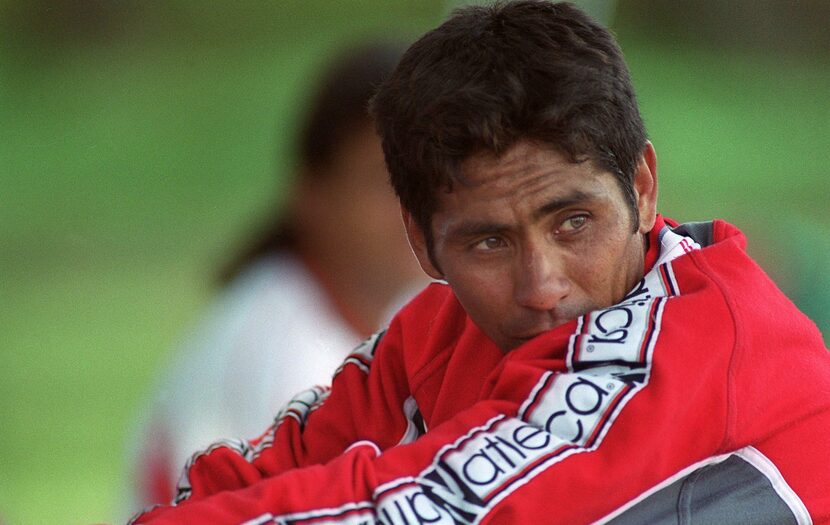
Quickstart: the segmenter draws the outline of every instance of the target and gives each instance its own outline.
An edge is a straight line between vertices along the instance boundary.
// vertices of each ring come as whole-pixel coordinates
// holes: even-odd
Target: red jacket
[[[357,348],[336,374],[331,391],[317,387],[299,396],[281,412],[272,428],[256,441],[224,441],[192,458],[182,476],[176,506],[156,508],[136,518],[138,523],[391,523],[654,523],[830,523],[830,357],[814,324],[797,310],[744,251],[744,238],[737,229],[721,221],[669,228],[660,220],[651,235],[645,277],[621,303],[561,325],[505,355],[472,323],[447,285],[432,284],[397,315],[388,329]]]

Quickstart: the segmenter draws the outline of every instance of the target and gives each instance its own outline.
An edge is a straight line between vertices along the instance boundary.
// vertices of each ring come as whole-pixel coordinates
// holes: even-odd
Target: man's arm
[[[593,371],[547,371],[562,364],[542,361],[507,363],[491,395],[504,399],[485,399],[414,441],[379,453],[371,444],[358,445],[327,464],[300,469],[258,481],[241,490],[225,492],[147,514],[138,523],[208,522],[213,523],[522,523],[526,522],[587,523],[608,515],[611,523],[642,523],[641,517],[671,516],[686,511],[697,520],[712,515],[726,519],[762,510],[758,523],[808,523],[792,502],[807,496],[806,507],[813,516],[824,515],[821,490],[828,480],[823,466],[809,465],[803,476],[812,476],[814,493],[794,493],[783,477],[770,474],[764,454],[752,448],[720,452],[724,431],[721,417],[723,390],[711,388],[710,378],[722,377],[723,364],[697,367],[696,378],[709,386],[683,392],[674,381],[655,380],[643,389],[616,374]],[[819,425],[826,424],[826,414],[810,420]],[[668,372],[661,364],[653,372]]]
[[[689,400],[661,395],[662,385],[644,385],[641,375],[619,376],[620,369],[569,369],[561,359],[540,359],[507,361],[487,398],[434,428],[411,444],[391,448],[380,454],[371,444],[359,445],[328,463],[291,471],[269,478],[249,479],[250,485],[235,491],[214,492],[213,496],[150,512],[137,523],[410,523],[532,522],[540,520],[545,509],[556,512],[544,519],[551,523],[580,523],[597,519],[663,479],[710,452],[722,439],[722,427],[701,428],[694,435],[677,425],[671,414]],[[672,447],[655,448],[654,443],[662,439],[672,440]],[[564,341],[546,341],[558,347]]]

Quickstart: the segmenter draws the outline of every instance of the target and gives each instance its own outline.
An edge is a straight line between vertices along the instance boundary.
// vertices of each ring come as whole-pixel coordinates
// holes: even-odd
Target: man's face
[[[432,219],[434,266],[428,255],[423,233],[408,214],[404,214],[410,240],[423,269],[433,277],[446,280],[473,321],[505,352],[540,334],[587,312],[619,302],[644,274],[644,236],[654,224],[656,191],[654,151],[649,143],[637,168],[634,184],[640,218],[636,228],[632,223],[632,213],[616,178],[610,173],[597,168],[592,162],[572,163],[558,151],[530,142],[520,142],[499,158],[489,154],[474,155],[462,164],[462,176],[468,184],[456,184],[452,192],[439,192],[437,210]]]

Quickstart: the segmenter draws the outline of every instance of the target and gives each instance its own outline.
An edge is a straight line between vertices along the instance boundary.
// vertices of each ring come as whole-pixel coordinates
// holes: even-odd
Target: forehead
[[[564,171],[578,167],[581,163],[574,163],[565,155],[552,147],[522,140],[500,155],[489,152],[482,152],[474,155],[464,161],[461,165],[462,185],[469,187],[481,186],[520,181],[528,182],[535,179],[534,175],[541,175],[540,170],[550,174],[559,174]]]
[[[531,142],[519,142],[499,157],[489,152],[474,155],[461,163],[461,178],[451,191],[439,193],[437,213],[441,215],[479,211],[483,210],[493,214],[538,206],[551,199],[574,197],[614,199],[618,192],[613,174],[598,168],[592,161],[572,162],[568,156],[551,147]]]

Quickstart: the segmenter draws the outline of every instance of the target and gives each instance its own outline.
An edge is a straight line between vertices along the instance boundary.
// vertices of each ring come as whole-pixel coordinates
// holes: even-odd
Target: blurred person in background
[[[333,373],[351,348],[387,322],[396,309],[425,282],[407,243],[397,201],[390,186],[380,143],[368,114],[368,102],[378,84],[394,66],[401,50],[390,44],[372,43],[352,48],[336,57],[323,77],[296,143],[296,185],[283,211],[266,231],[228,265],[221,274],[222,292],[190,334],[161,380],[147,417],[142,420],[130,473],[130,508],[171,501],[182,464],[194,452],[221,438],[259,432],[292,396],[312,384],[329,385]]]

